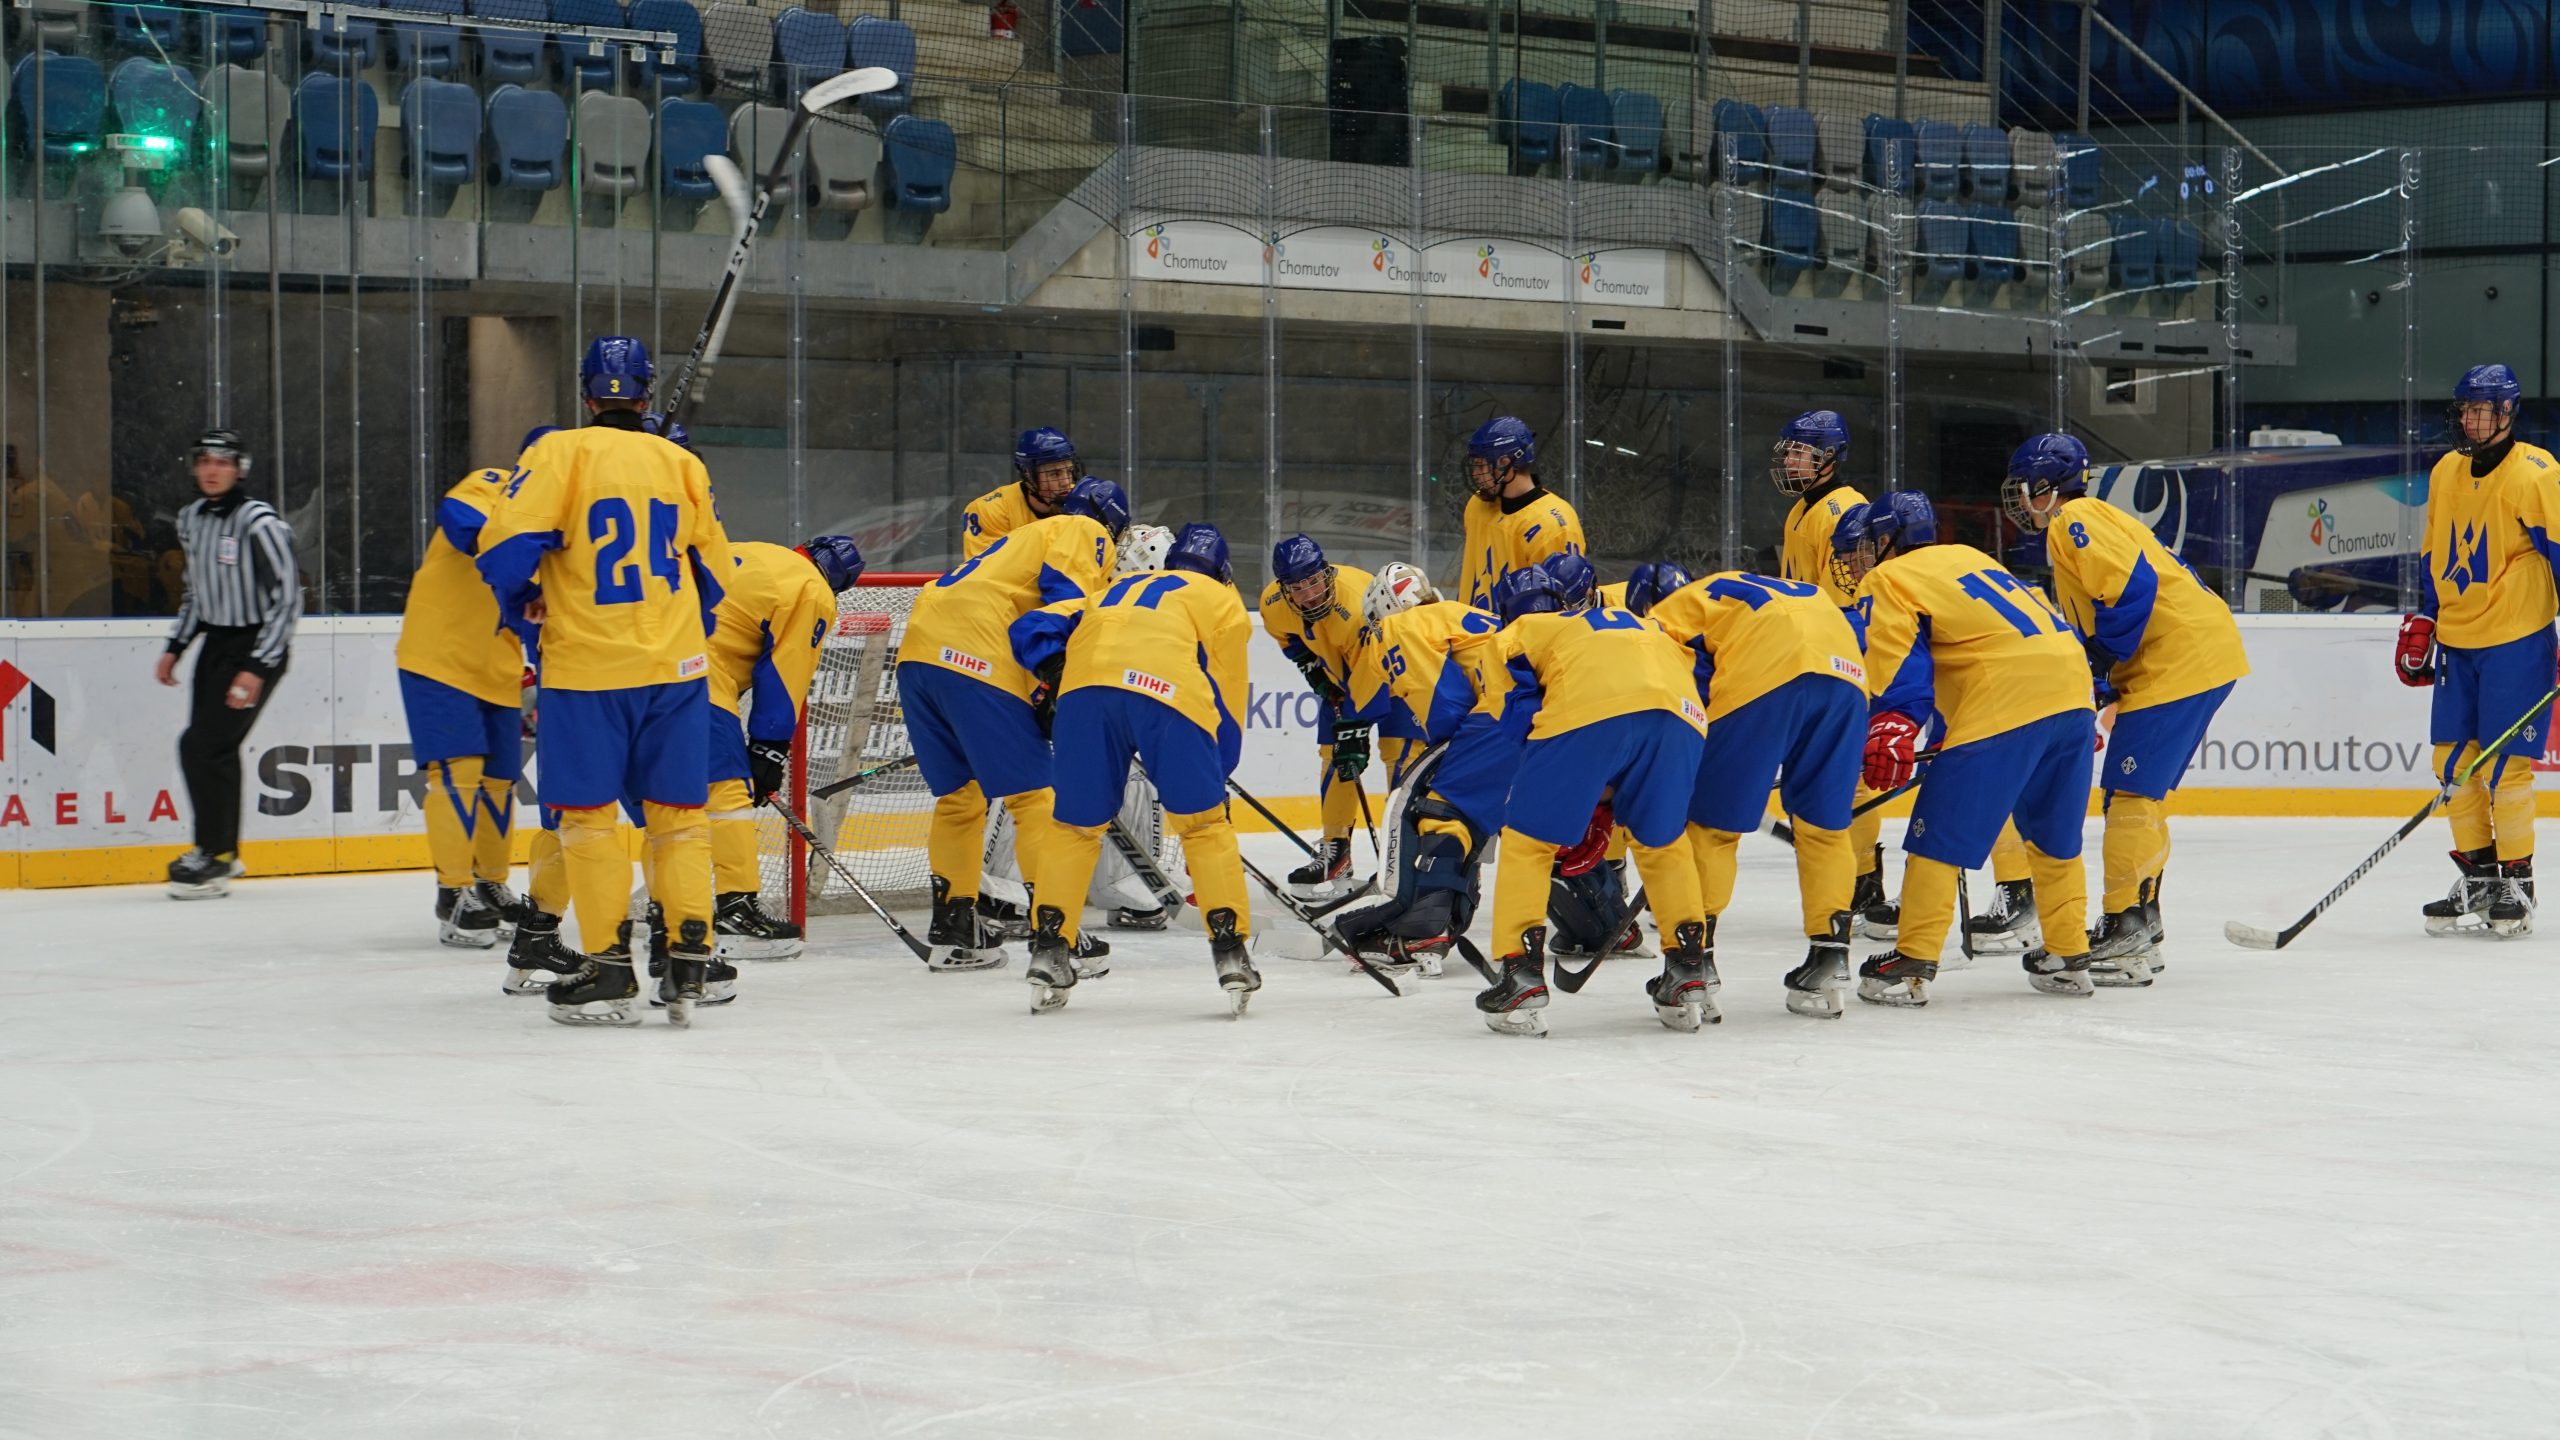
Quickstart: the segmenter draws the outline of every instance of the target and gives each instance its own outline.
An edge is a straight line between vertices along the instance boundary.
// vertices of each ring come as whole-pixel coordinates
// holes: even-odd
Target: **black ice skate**
[[[577,974],[547,989],[551,1019],[563,1025],[629,1027],[639,1025],[641,1019],[631,1011],[631,1002],[640,992],[633,969],[631,945],[633,926],[628,920],[619,923],[617,938],[609,950],[587,958]]]
[[[450,918],[465,887],[453,887],[438,885],[435,891],[434,915],[438,922],[443,922]]]
[[[1027,906],[1014,903],[1001,897],[982,893],[977,899],[976,906],[984,932],[994,944],[1015,941],[1028,941],[1033,929],[1031,915]]]
[[[479,880],[471,887],[481,904],[498,914],[500,939],[510,938],[524,918],[532,912],[532,906],[501,880]]]
[[[2153,984],[2156,952],[2148,920],[2140,904],[2103,916],[2099,927],[2088,934],[2089,979],[2096,985],[2114,988],[2141,988]]]
[[[2032,988],[2042,993],[2067,996],[2084,997],[2095,994],[2090,957],[2086,953],[2061,957],[2055,956],[2040,946],[2022,958],[2022,964]]]
[[[1890,941],[1898,937],[1899,906],[1889,899],[1884,887],[1883,848],[1879,843],[1874,849],[1875,867],[1857,877],[1850,907],[1858,915],[1860,932],[1867,938]]]
[[[952,897],[949,880],[936,874],[931,880],[934,899],[932,917],[928,933],[928,967],[937,970],[982,970],[1002,967],[1006,959],[1000,944],[985,932],[981,916],[972,897]]]
[[[1035,989],[1030,1010],[1036,1015],[1063,1007],[1079,978],[1071,947],[1064,938],[1065,913],[1057,906],[1038,906],[1036,911],[1025,980]]]
[[[1786,1006],[1793,1013],[1818,1018],[1839,1018],[1846,1012],[1842,994],[1850,985],[1848,952],[1852,913],[1843,911],[1833,913],[1829,936],[1811,940],[1806,960],[1785,976]]]
[[[1714,993],[1721,986],[1712,955],[1713,917],[1703,922],[1682,922],[1674,932],[1673,943],[1665,949],[1663,973],[1648,980],[1645,987],[1661,1025],[1679,1032],[1694,1033],[1707,1024],[1721,1023],[1722,1018],[1714,1002]]]
[[[1520,950],[1497,961],[1500,968],[1493,985],[1475,995],[1475,1007],[1483,1014],[1489,1028],[1497,1034],[1543,1036],[1548,1033],[1542,1010],[1548,1005],[1549,992],[1544,975],[1546,928],[1538,925],[1522,933]]]
[[[2458,877],[2444,899],[2428,902],[2422,909],[2427,934],[2434,936],[2475,933],[2488,928],[2488,910],[2503,888],[2500,867],[2491,848],[2471,852],[2455,851],[2450,854],[2459,871]]]
[[[167,870],[167,891],[173,898],[184,900],[226,897],[229,892],[229,880],[245,873],[245,868],[235,855],[211,856],[199,849],[191,849],[172,861]]]
[[[1351,892],[1352,847],[1348,838],[1336,839],[1319,840],[1316,855],[1287,876],[1287,884],[1292,897],[1311,903],[1321,903]]]
[[[1233,910],[1222,907],[1208,912],[1204,918],[1211,938],[1213,965],[1217,979],[1229,1003],[1231,1018],[1244,1017],[1251,994],[1261,987],[1261,978],[1251,963],[1247,941],[1237,933],[1238,918]]]
[[[578,976],[584,965],[583,957],[567,949],[560,939],[561,917],[537,911],[528,912],[516,930],[507,958],[508,974],[502,986],[503,993],[519,996],[542,995],[564,976]]]
[[[1928,1003],[1925,985],[1936,978],[1939,967],[1936,961],[1917,959],[1901,954],[1897,949],[1872,956],[1860,966],[1857,993],[1861,1001],[1900,1008],[1921,1008]]]
[[[2155,975],[2166,969],[2162,948],[2165,943],[2165,928],[2161,913],[2160,895],[2165,876],[2156,876],[2144,882],[2139,893],[2152,944],[2151,964]]]
[[[1161,931],[1167,929],[1172,916],[1171,907],[1159,906],[1152,909],[1141,909],[1130,907],[1116,907],[1109,912],[1108,923],[1110,928],[1137,931]]]
[[[669,1023],[676,1028],[689,1028],[694,1007],[705,1001],[709,970],[714,955],[708,926],[700,920],[687,920],[682,926],[679,936],[667,953],[664,976],[657,988],[657,1002],[665,1007]]]
[[[445,946],[459,948],[488,949],[500,940],[501,916],[479,898],[475,888],[457,887],[456,902],[447,911],[439,928],[439,942]],[[439,908],[445,908],[440,897]]]
[[[1087,929],[1081,929],[1072,952],[1072,959],[1080,979],[1091,979],[1106,976],[1111,968],[1108,963],[1112,947]]]
[[[2020,954],[2040,943],[2041,938],[2031,881],[1997,882],[1989,908],[1967,921],[1966,934],[1971,950],[1977,954]]]
[[[715,898],[714,952],[725,961],[775,961],[795,958],[803,952],[804,938],[801,927],[773,916],[762,908],[759,892],[745,891],[722,893]]]
[[[2531,856],[2519,859],[2500,863],[2498,888],[2487,909],[2487,922],[2492,933],[2499,939],[2520,938],[2530,933],[2531,916],[2536,904]]]

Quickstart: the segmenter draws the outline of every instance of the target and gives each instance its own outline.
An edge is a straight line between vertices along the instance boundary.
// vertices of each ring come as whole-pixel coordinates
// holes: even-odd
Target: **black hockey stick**
[[[916,764],[916,757],[912,754],[867,768],[852,775],[839,778],[808,793],[811,800],[825,800],[851,789],[874,778]]]
[[[1916,773],[1912,779],[1889,791],[1881,793],[1854,807],[1850,814],[1853,821],[1911,792],[1924,778]],[[1795,842],[1792,825],[1782,816],[1771,821],[1767,832],[1774,838],[1792,846]],[[1934,759],[1942,751],[1932,748],[1915,756],[1915,764],[1923,764]]]
[[[1266,805],[1230,777],[1227,782],[1229,791],[1242,800],[1276,830],[1287,836],[1310,858],[1321,858],[1317,849],[1292,827],[1285,823]]]
[[[2560,687],[2546,693],[2454,777],[2441,785],[2430,801],[2293,924],[2275,932],[2233,921],[2225,923],[2226,940],[2237,946],[2257,950],[2280,950],[2288,945],[2452,797],[2474,773],[2537,716],[2547,712],[2560,695]]]
[[[1328,947],[1348,958],[1359,971],[1373,979],[1392,995],[1401,996],[1402,992],[1395,982],[1349,945],[1330,924],[1319,918],[1288,894],[1254,863],[1239,852],[1239,858],[1245,871],[1281,905],[1316,933]]]
[[[801,840],[819,854],[861,901],[890,928],[920,961],[929,961],[930,948],[914,936],[911,931],[887,911],[804,820],[776,795],[766,801],[785,821]]]
[[[1596,972],[1602,962],[1614,952],[1617,942],[1624,934],[1628,924],[1637,920],[1644,912],[1647,902],[1647,891],[1642,885],[1619,914],[1616,924],[1606,932],[1609,938],[1601,950],[1578,972],[1574,971],[1560,958],[1552,958],[1556,986],[1569,994],[1578,994]]]
[[[1356,776],[1353,782],[1363,821],[1364,828],[1372,845],[1373,858],[1382,872],[1385,865],[1383,852],[1369,803],[1366,798],[1365,787]]]
[[[678,423],[706,391],[752,252],[774,198],[791,174],[795,155],[808,126],[822,112],[853,98],[895,89],[899,82],[895,71],[877,66],[846,71],[812,85],[797,101],[773,165],[760,180],[750,208],[742,221],[735,217],[736,196],[727,193],[732,185],[720,185],[733,213],[733,241],[721,279],[690,352],[662,397],[666,424]]]

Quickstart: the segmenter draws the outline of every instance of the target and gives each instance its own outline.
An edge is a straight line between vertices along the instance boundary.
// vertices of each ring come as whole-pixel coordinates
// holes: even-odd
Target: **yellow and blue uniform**
[[[1797,498],[1783,524],[1780,563],[1780,578],[1817,586],[1835,606],[1845,610],[1854,603],[1854,595],[1843,589],[1834,559],[1833,536],[1840,519],[1849,508],[1866,503],[1866,497],[1846,482],[1835,482]]]
[[[753,892],[761,888],[747,739],[786,747],[793,742],[826,637],[837,618],[836,596],[813,562],[793,548],[760,541],[733,545],[733,566],[711,632],[709,777],[716,892]]]
[[[2044,535],[2059,608],[2091,645],[2092,662],[2104,666],[2119,707],[2098,776],[2106,798],[2104,910],[2113,914],[2137,904],[2142,887],[2164,870],[2169,847],[2164,801],[2181,780],[2217,710],[2248,669],[2239,631],[2227,607],[2135,517],[2103,501],[2083,496],[2061,503]]]
[[[2085,951],[2085,876],[2079,859],[2095,731],[2091,687],[2080,637],[2042,595],[1976,548],[1953,543],[1924,546],[1881,561],[1864,579],[1856,600],[1864,625],[1871,714],[1898,712],[1944,732],[1939,750],[1923,771],[1904,847],[1907,856],[1897,947],[1906,957],[1935,962],[1953,920],[1957,873],[1981,866],[2011,815],[2028,848],[2045,943],[2056,957]]]
[[[1553,555],[1585,551],[1584,532],[1574,508],[1561,497],[1535,485],[1525,495],[1506,499],[1469,498],[1464,510],[1459,582],[1451,593],[1475,608],[1491,611],[1495,586],[1511,571],[1532,566]]]
[[[1508,685],[1507,663],[1495,617],[1455,601],[1437,601],[1386,616],[1365,631],[1349,677],[1355,714],[1421,737],[1393,772],[1393,783],[1402,784],[1407,770],[1432,746],[1449,747],[1429,776],[1429,791],[1459,811],[1459,819],[1431,818],[1420,822],[1421,832],[1453,834],[1470,853],[1500,828],[1525,737],[1525,722],[1506,726],[1503,701]]]
[[[2446,784],[2555,686],[2555,568],[2560,565],[2560,469],[2549,450],[2517,441],[2483,473],[2478,458],[2448,452],[2431,471],[2421,558],[2421,613],[2434,617],[2440,654],[2430,712],[2437,776]],[[2525,724],[2455,795],[2448,809],[2457,849],[2469,854],[2493,847],[2500,861],[2526,860],[2534,854],[2533,762],[2545,749],[2545,721]]]
[[[1276,580],[1265,586],[1258,607],[1265,631],[1296,666],[1319,665],[1338,687],[1345,685],[1364,630],[1357,609],[1374,576],[1359,567],[1336,564],[1332,602],[1311,620],[1299,611]],[[1322,835],[1329,840],[1348,839],[1361,811],[1361,781],[1341,782],[1334,777],[1332,737],[1338,722],[1359,717],[1344,715],[1332,695],[1320,693],[1316,730],[1320,768],[1319,788]],[[1380,737],[1395,743],[1378,747],[1392,774],[1401,766],[1416,735],[1391,716],[1376,720]]]
[[[501,621],[522,626],[528,603],[541,601],[542,714],[537,741],[542,805],[562,811],[562,842],[583,945],[590,954],[607,948],[628,911],[628,863],[615,832],[615,803],[629,793],[644,801],[652,866],[674,878],[658,894],[672,932],[697,919],[707,933],[712,917],[707,819],[708,629],[732,560],[707,473],[692,453],[642,429],[637,412],[607,409],[585,428],[546,434],[525,451],[482,535],[478,568],[495,593]]]
[[[1519,774],[1536,783],[1515,783],[1507,804],[1496,885],[1493,939],[1499,956],[1521,953],[1523,932],[1544,925],[1557,850],[1583,839],[1603,798],[1612,799],[1616,822],[1627,830],[1658,927],[1666,936],[1703,919],[1694,857],[1686,835],[1687,807],[1707,726],[1686,652],[1665,634],[1624,610],[1592,609],[1572,614],[1532,613],[1517,619],[1500,634],[1511,687],[1503,702],[1507,719],[1529,723]]]
[[[414,761],[429,780],[424,807],[430,854],[441,886],[504,880],[511,865],[510,838],[515,789],[522,776],[521,641],[499,623],[497,602],[473,563],[488,516],[497,508],[512,472],[495,468],[476,471],[452,487],[439,503],[434,531],[406,599],[395,659]]]
[[[1817,939],[1829,936],[1833,914],[1848,911],[1856,877],[1848,830],[1866,726],[1866,672],[1856,631],[1827,594],[1809,582],[1727,571],[1703,578],[1656,603],[1647,617],[1693,653],[1696,682],[1707,709],[1708,731],[1687,811],[1706,915],[1721,915],[1734,893],[1740,835],[1757,829],[1773,782],[1795,824],[1795,849],[1805,933]]]
[[[973,560],[1001,539],[1038,519],[1046,518],[1033,509],[1022,485],[1014,481],[973,499],[964,509],[961,540],[962,561]]]
[[[977,895],[988,796],[1004,800],[1016,823],[1017,852],[1026,881],[1037,883],[1040,849],[1051,828],[1051,751],[1031,701],[1034,667],[1064,653],[1066,638],[1109,572],[1114,544],[1104,525],[1083,515],[1059,515],[1025,524],[919,591],[901,648],[897,677],[907,728],[922,776],[937,798],[927,842],[931,873],[948,881],[953,899]]]
[[[1202,915],[1225,908],[1237,916],[1236,934],[1250,934],[1249,910],[1236,835],[1226,814],[1226,781],[1240,758],[1252,623],[1232,585],[1189,571],[1151,571],[1119,578],[1081,618],[1067,643],[1053,730],[1057,751],[1056,831],[1037,900],[1064,910],[1066,939],[1073,943],[1105,829],[1124,803],[1130,760],[1138,760],[1163,802],[1168,829],[1179,837]]]

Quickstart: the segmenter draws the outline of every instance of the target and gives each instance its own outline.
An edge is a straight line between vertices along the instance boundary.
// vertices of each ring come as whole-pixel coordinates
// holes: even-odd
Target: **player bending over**
[[[1536,446],[1534,432],[1516,417],[1500,416],[1483,423],[1469,438],[1465,472],[1472,494],[1464,508],[1458,582],[1452,592],[1477,609],[1493,611],[1495,586],[1509,573],[1565,552],[1581,553],[1586,547],[1578,515],[1569,503],[1540,486],[1535,477]]]
[[[963,561],[973,560],[1008,534],[1032,522],[1061,514],[1066,499],[1087,474],[1073,443],[1063,432],[1047,426],[1021,432],[1011,457],[1016,481],[975,498],[964,510],[961,543]]]
[[[1401,768],[1413,737],[1391,717],[1360,719],[1346,713],[1345,683],[1363,624],[1356,610],[1375,578],[1368,571],[1328,561],[1317,541],[1298,533],[1273,547],[1271,582],[1261,594],[1259,610],[1265,630],[1305,678],[1320,700],[1316,726],[1322,835],[1316,856],[1286,877],[1293,896],[1319,904],[1353,890],[1351,834],[1364,809],[1363,779],[1370,757],[1372,723],[1389,742],[1385,757],[1392,772]]]
[[[1627,581],[1604,584],[1597,590],[1597,603],[1605,607],[1623,609],[1642,617],[1648,615],[1652,606],[1662,598],[1692,583],[1693,577],[1675,561],[1638,563]]]

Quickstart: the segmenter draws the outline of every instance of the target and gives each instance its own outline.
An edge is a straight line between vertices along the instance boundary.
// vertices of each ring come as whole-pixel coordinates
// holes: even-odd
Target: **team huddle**
[[[1282,883],[1243,856],[1228,809],[1238,764],[1252,625],[1217,527],[1132,525],[1128,499],[1053,429],[1020,437],[1013,481],[967,507],[961,564],[919,590],[894,675],[917,769],[935,798],[926,850],[934,901],[920,957],[937,970],[994,969],[1021,938],[1037,1014],[1108,971],[1109,948],[1083,922],[1106,851],[1149,878],[1160,904],[1110,908],[1112,927],[1162,930],[1182,902],[1117,823],[1136,768],[1180,844],[1218,987],[1237,1016],[1260,987],[1249,874],[1298,934],[1382,980],[1439,973],[1453,950],[1487,980],[1474,1004],[1497,1033],[1544,1034],[1552,988],[1578,993],[1606,957],[1660,954],[1644,994],[1662,1025],[1689,1032],[1719,1019],[1716,927],[1736,894],[1739,844],[1777,799],[1794,852],[1806,955],[1782,979],[1788,1011],[1837,1019],[1849,992],[1880,1006],[1924,1006],[1958,916],[1963,872],[1991,863],[1998,892],[1966,925],[1966,951],[2017,954],[2031,988],[2057,997],[2152,984],[2160,971],[2170,798],[2247,663],[2230,610],[2136,518],[2088,494],[2089,454],[2071,435],[2036,435],[2011,456],[2001,498],[2009,519],[2044,541],[2050,580],[2024,579],[1987,552],[1943,537],[1930,499],[1908,489],[1867,499],[1845,483],[1846,423],[1822,409],[1789,421],[1772,451],[1771,480],[1792,499],[1776,576],[1643,564],[1623,583],[1599,583],[1574,508],[1539,484],[1530,428],[1500,416],[1469,438],[1463,550],[1448,589],[1403,561],[1371,573],[1334,562],[1305,534],[1276,545],[1259,621],[1316,692],[1321,833]],[[601,338],[580,368],[591,424],[530,435],[513,469],[480,471],[447,493],[404,620],[398,667],[421,770],[446,944],[508,947],[508,993],[545,996],[562,1024],[637,1025],[640,948],[671,1022],[735,997],[736,961],[796,954],[800,932],[760,908],[754,810],[780,793],[819,653],[864,562],[850,539],[822,535],[797,548],[729,541],[685,436],[646,410],[653,369],[637,340]],[[2512,439],[2516,381],[2488,365],[2457,387],[2457,446],[2432,477],[2423,614],[2408,617],[2395,662],[2404,681],[2437,684],[2434,740],[2453,806],[2460,880],[2425,916],[2430,932],[2526,933],[2531,909],[2531,763],[2539,730],[2515,713],[2554,682],[2551,456]],[[505,886],[523,734],[535,734],[543,819],[525,899]],[[1026,903],[1017,917],[983,891],[991,801],[1009,815]],[[1885,803],[1911,795],[1898,897],[1887,892],[1878,828]],[[2094,763],[2104,833],[2101,895],[2091,910],[2081,852]],[[1380,872],[1355,880],[1351,835],[1384,815]],[[632,897],[620,818],[645,829],[645,898]],[[1487,947],[1470,939],[1487,858],[1497,860]],[[1362,789],[1373,754],[1390,775],[1382,811]],[[1856,936],[1892,943],[1851,968]]]

